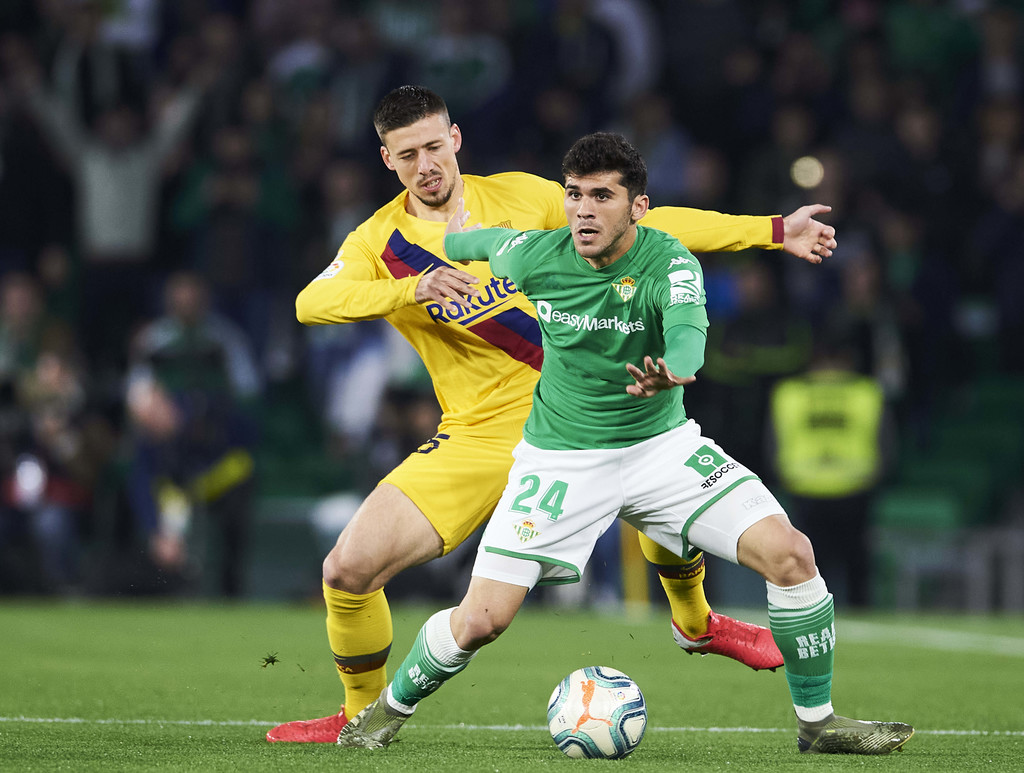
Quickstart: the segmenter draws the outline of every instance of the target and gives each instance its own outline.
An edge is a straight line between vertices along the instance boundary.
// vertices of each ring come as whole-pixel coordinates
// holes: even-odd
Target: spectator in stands
[[[82,328],[84,349],[95,364],[116,365],[126,345],[126,331],[152,308],[147,292],[157,271],[152,262],[158,230],[163,164],[185,136],[198,104],[199,90],[184,88],[163,105],[153,105],[159,117],[149,129],[141,112],[127,101],[104,107],[96,117],[93,127],[83,124],[61,99],[43,86],[35,62],[22,62],[16,81],[26,105],[70,173],[74,184],[78,248],[82,257]]]
[[[87,378],[76,350],[70,328],[45,314],[38,284],[27,274],[13,274],[4,278],[0,292],[0,586],[22,590],[69,592],[81,586],[80,557],[82,540],[90,528],[89,518],[94,485],[113,453],[113,430],[92,406]]]
[[[260,377],[251,353],[251,344],[236,326],[210,309],[208,285],[199,275],[183,272],[169,279],[165,293],[166,314],[142,328],[133,343],[126,401],[133,425],[133,436],[129,496],[139,532],[147,542],[151,558],[159,569],[188,581],[217,572],[216,590],[228,596],[238,596],[244,587],[245,549],[250,517],[254,465],[252,451],[255,440],[252,412],[261,389]],[[207,544],[220,543],[220,554],[213,559],[215,570],[208,566]]]
[[[288,273],[292,230],[297,220],[298,210],[293,181],[286,168],[256,154],[252,138],[244,125],[230,124],[218,130],[208,153],[197,158],[186,171],[181,186],[173,203],[172,226],[186,241],[187,265],[207,278],[215,308],[241,326],[255,347],[257,357],[262,357],[268,342],[275,304]]]
[[[97,0],[79,0],[59,7],[51,6],[49,20],[53,27],[54,44],[46,54],[47,83],[54,100],[62,104],[76,123],[93,130],[102,114],[125,104],[138,108],[143,105],[146,84],[141,58],[134,58],[126,48],[114,44],[105,33],[105,5]]]

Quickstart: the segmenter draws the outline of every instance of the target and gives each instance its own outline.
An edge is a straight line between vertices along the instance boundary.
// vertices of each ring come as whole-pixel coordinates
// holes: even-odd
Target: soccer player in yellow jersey
[[[345,691],[345,703],[336,715],[282,724],[267,732],[268,741],[334,743],[344,723],[377,697],[387,683],[385,666],[392,642],[392,621],[383,588],[401,570],[447,554],[489,518],[503,491],[541,367],[541,341],[534,308],[510,281],[494,277],[485,264],[474,264],[470,272],[445,260],[442,243],[445,230],[461,199],[476,222],[520,230],[553,229],[566,225],[562,185],[517,171],[484,177],[461,174],[456,157],[463,140],[441,97],[422,87],[402,86],[384,97],[373,116],[384,164],[396,174],[406,189],[348,236],[330,265],[297,296],[297,318],[304,324],[333,324],[385,318],[414,346],[430,374],[443,415],[436,434],[387,475],[366,498],[322,564],[329,641]],[[703,555],[682,559],[649,540],[641,539],[644,555],[657,567],[671,607],[673,637],[686,652],[725,654],[755,669],[780,667],[783,659],[768,630],[712,612],[703,592]],[[816,263],[835,248],[834,229],[813,219],[830,208],[813,204],[784,217],[736,216],[684,208],[654,208],[640,223],[672,233],[694,252],[734,250],[750,247],[779,248]]]

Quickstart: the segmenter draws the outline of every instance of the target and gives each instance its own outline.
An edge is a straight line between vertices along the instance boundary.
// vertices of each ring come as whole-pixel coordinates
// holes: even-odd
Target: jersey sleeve
[[[502,244],[506,243],[521,233],[513,229],[501,228],[486,228],[445,235],[444,241],[444,251],[449,260],[454,261],[475,260],[473,261],[487,260],[492,262],[492,273],[501,276],[505,274],[498,274],[494,265],[501,262],[494,259]]]
[[[356,231],[346,238],[333,261],[298,294],[296,301],[296,315],[299,322],[308,325],[316,325],[353,322],[383,317],[398,309],[416,304],[415,293],[420,276],[397,278],[379,276],[375,257]]]
[[[692,324],[681,323],[667,330],[665,334],[665,352],[663,357],[668,367],[675,375],[686,377],[694,375],[703,366],[706,340],[706,329]]]
[[[661,302],[663,310],[663,333],[665,344],[664,358],[670,370],[678,376],[692,376],[703,365],[705,347],[709,322],[706,309],[706,296],[703,281],[703,273],[699,261],[684,248],[683,253],[672,258],[666,276],[667,281],[662,291]]]
[[[666,232],[674,236],[693,252],[736,251],[753,247],[768,249],[782,249],[784,235],[783,220],[781,216],[758,216],[725,214],[714,211],[680,207],[657,207],[648,211],[647,215],[638,222],[642,225]]]

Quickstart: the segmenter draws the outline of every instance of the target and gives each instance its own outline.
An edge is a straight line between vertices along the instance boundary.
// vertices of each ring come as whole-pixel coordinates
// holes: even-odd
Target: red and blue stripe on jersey
[[[457,316],[450,315],[438,304],[427,304],[427,312],[438,323],[457,323],[516,360],[539,371],[543,359],[540,329],[536,319],[522,309],[508,303],[508,299],[518,292],[511,281],[494,278],[486,286],[481,287],[482,297],[470,299],[474,309],[464,311]],[[391,235],[381,256],[389,272],[396,278],[413,276],[451,265],[438,256],[415,244],[409,243],[396,228]],[[503,305],[509,305],[509,308],[492,313]]]

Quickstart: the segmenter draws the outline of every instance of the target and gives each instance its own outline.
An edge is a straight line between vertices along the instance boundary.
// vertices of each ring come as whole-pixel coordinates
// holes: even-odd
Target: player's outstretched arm
[[[814,204],[802,207],[783,218],[784,232],[783,249],[793,255],[812,263],[820,263],[823,258],[831,256],[833,251],[837,246],[834,227],[820,222],[813,216],[830,212],[831,206]]]
[[[802,207],[785,217],[777,215],[768,216],[736,215],[684,207],[663,206],[650,209],[639,224],[667,232],[676,237],[694,253],[744,250],[750,248],[781,249],[810,262],[819,263],[822,258],[830,256],[836,246],[835,229],[813,218],[831,210],[830,206],[813,204]]]

